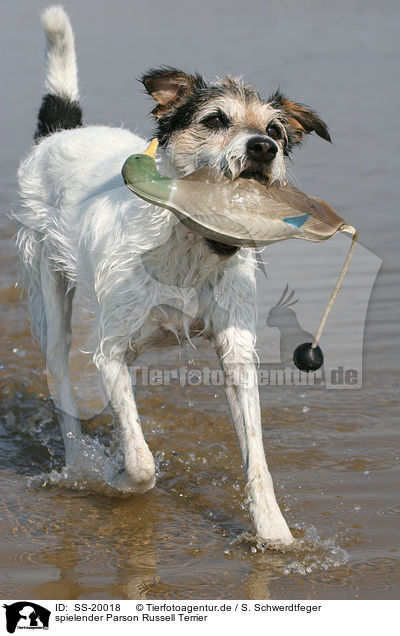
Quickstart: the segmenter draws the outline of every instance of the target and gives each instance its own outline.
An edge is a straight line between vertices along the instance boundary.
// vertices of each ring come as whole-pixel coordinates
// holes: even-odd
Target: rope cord
[[[312,345],[312,349],[316,348],[318,344],[330,312],[341,287],[353,255],[358,238],[358,234],[355,228],[350,225],[345,224],[338,230],[352,234],[352,240],[347,257],[337,281],[322,318],[313,342]]]

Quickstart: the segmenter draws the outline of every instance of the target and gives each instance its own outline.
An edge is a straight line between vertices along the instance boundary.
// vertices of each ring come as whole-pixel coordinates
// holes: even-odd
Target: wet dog
[[[155,485],[155,462],[143,435],[128,368],[148,346],[201,335],[212,342],[226,376],[226,397],[237,435],[245,470],[251,517],[259,538],[288,544],[294,540],[277,504],[264,453],[256,372],[255,332],[256,312],[255,263],[253,251],[208,240],[186,229],[170,212],[141,202],[124,187],[120,171],[125,159],[134,152],[143,152],[148,142],[123,128],[83,127],[79,101],[73,32],[67,16],[59,6],[44,11],[43,22],[47,38],[47,93],[40,108],[34,148],[19,170],[19,206],[16,216],[21,225],[17,241],[21,266],[21,280],[27,292],[33,331],[44,353],[47,366],[56,384],[60,424],[65,446],[67,467],[79,463],[84,448],[78,408],[74,402],[68,372],[68,355],[71,344],[71,315],[74,292],[79,287],[93,317],[93,360],[100,373],[104,390],[119,426],[125,470],[107,475],[114,489],[126,492],[144,492]],[[228,78],[208,84],[200,75],[191,75],[168,66],[147,72],[141,79],[146,90],[156,102],[154,113],[161,150],[160,170],[170,176],[186,175],[204,166],[233,179],[239,176],[270,182],[285,179],[285,158],[302,138],[313,131],[329,141],[327,125],[309,108],[289,100],[278,90],[267,101],[240,79]],[[241,367],[245,381],[237,381],[237,367]]]

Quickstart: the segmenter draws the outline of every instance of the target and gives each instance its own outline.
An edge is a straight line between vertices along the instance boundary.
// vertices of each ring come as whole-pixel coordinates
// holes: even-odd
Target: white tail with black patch
[[[42,13],[42,22],[46,36],[46,76],[45,85],[47,93],[43,98],[38,117],[38,125],[35,134],[36,140],[58,130],[75,128],[82,126],[82,112],[78,101],[79,97],[77,70],[73,31],[68,17],[63,8],[59,6],[51,6]]]

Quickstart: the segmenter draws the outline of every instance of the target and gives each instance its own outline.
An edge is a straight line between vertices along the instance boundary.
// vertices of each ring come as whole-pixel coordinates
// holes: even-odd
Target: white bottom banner
[[[296,634],[318,635],[325,634],[349,633],[353,627],[364,636],[379,633],[384,625],[396,625],[399,608],[399,601],[338,601],[334,600],[312,601],[250,601],[246,600],[222,601],[209,600],[199,601],[89,601],[26,601],[7,601],[3,602],[2,633],[18,634],[19,630],[44,630],[52,634],[69,634],[73,632],[74,636],[94,634],[126,634],[154,634],[161,630],[163,634],[188,633],[204,633],[209,630],[232,627],[237,629],[261,628],[264,633],[275,628],[294,629]]]

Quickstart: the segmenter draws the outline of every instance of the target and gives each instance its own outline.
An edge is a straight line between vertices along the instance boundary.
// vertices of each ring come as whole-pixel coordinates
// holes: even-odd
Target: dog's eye
[[[229,124],[227,117],[222,113],[215,113],[204,118],[201,123],[207,127],[211,129],[217,129],[226,128]]]
[[[270,124],[267,128],[266,132],[268,136],[272,138],[273,139],[279,139],[283,136],[281,130],[277,124]]]

